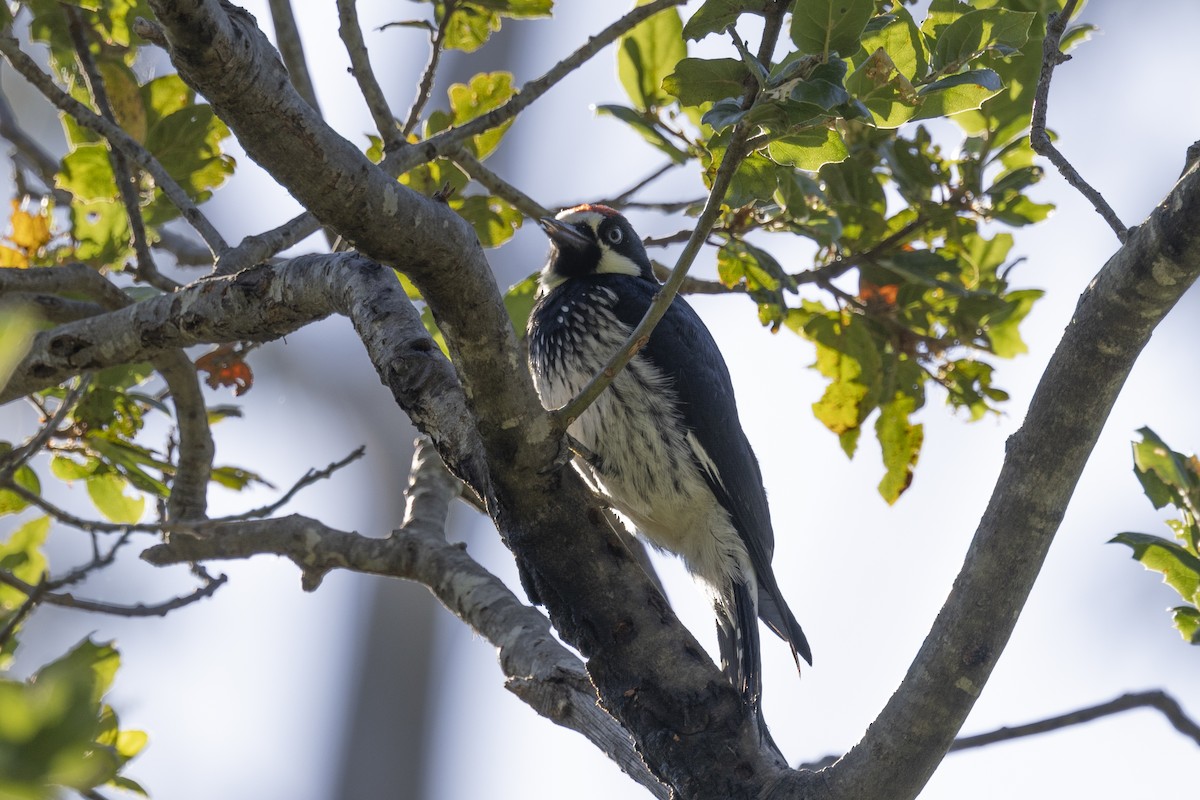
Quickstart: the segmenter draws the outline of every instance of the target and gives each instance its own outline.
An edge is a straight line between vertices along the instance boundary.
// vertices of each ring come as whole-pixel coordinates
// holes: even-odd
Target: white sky
[[[762,463],[777,534],[776,575],[813,645],[816,665],[797,680],[787,648],[771,639],[766,644],[765,710],[777,741],[793,763],[843,751],[857,740],[901,678],[952,581],[1001,463],[1005,438],[1018,428],[1033,388],[1081,291],[1118,242],[1087,204],[1052,173],[1036,191],[1060,209],[1046,224],[1016,233],[1017,284],[1049,290],[1023,328],[1030,355],[998,365],[997,383],[1013,394],[1004,416],[972,424],[950,415],[935,392],[923,413],[925,444],[913,488],[890,509],[873,488],[881,475],[877,447],[868,435],[851,463],[808,410],[823,391],[808,344],[786,332],[773,336],[756,325],[752,306],[740,297],[695,300],[730,362],[745,427]],[[162,800],[242,796],[317,800],[330,796],[344,711],[338,688],[352,678],[359,622],[371,578],[335,573],[315,595],[302,594],[292,565],[263,558],[221,567],[232,579],[216,598],[162,620],[130,621],[39,613],[40,635],[28,637],[22,663],[27,669],[90,632],[117,638],[126,659],[112,698],[125,723],[151,732],[151,749],[128,770]],[[1128,442],[1147,424],[1179,450],[1200,450],[1200,422],[1194,412],[1195,294],[1166,320],[1139,363],[1101,438],[1020,624],[964,732],[977,732],[1056,714],[1135,690],[1163,687],[1200,717],[1199,652],[1183,645],[1164,611],[1174,596],[1106,539],[1123,530],[1165,533],[1132,475]],[[1161,0],[1149,3],[1092,3],[1087,15],[1103,32],[1057,71],[1049,118],[1065,154],[1105,195],[1128,224],[1139,222],[1171,186],[1200,127],[1192,71],[1182,60],[1200,23],[1197,5]],[[548,800],[568,794],[580,800],[642,795],[583,738],[545,722],[504,690],[493,650],[448,614],[438,613],[437,706],[429,800]],[[330,414],[329,398],[291,389],[287,376],[264,372],[246,399],[247,418],[218,427],[218,462],[249,466],[283,486],[368,440],[374,460],[310,490],[290,509],[362,531],[380,495],[370,476],[390,468],[386,450],[409,437],[398,409],[393,430],[367,430],[353,418],[360,403],[384,408],[390,401],[345,324],[334,320],[290,337],[277,365],[326,372],[345,404]],[[1154,712],[1140,711],[1059,733],[948,757],[921,797],[928,800],[1028,796],[1130,797],[1172,792],[1194,772],[1197,750]],[[612,120],[593,118],[589,104],[624,101],[609,50],[533,106],[509,134],[496,168],[545,205],[611,195],[659,165],[659,156]],[[372,126],[346,72],[332,4],[297,4],[323,111],[353,140]],[[560,19],[529,23],[517,82],[536,76],[617,15],[615,4],[565,4]],[[211,211],[230,241],[291,216],[293,200],[260,178],[242,156],[243,175],[222,192]],[[391,30],[368,39],[394,110],[403,114],[426,51],[418,33]],[[136,566],[90,584],[89,592],[127,601],[180,593],[185,576]],[[661,569],[681,619],[711,648],[712,614],[677,564],[663,560]],[[511,559],[490,528],[456,512],[454,534],[469,541],[471,552],[515,586]],[[532,227],[492,256],[499,274],[514,279],[540,265],[546,243]],[[367,30],[419,8],[408,4],[363,3],[363,25]],[[31,430],[31,415],[13,405],[0,410],[3,429]],[[241,510],[259,501],[217,491],[212,514]],[[674,232],[679,221],[650,219],[638,229],[643,235]],[[698,192],[683,175],[653,197]],[[800,268],[804,252],[771,243],[772,253]],[[696,264],[697,275],[713,274],[711,252]],[[247,7],[267,26],[265,2]]]

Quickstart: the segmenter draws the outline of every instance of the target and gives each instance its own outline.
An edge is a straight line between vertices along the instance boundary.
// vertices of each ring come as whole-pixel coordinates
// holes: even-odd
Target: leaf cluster
[[[1135,559],[1147,569],[1161,574],[1164,582],[1178,593],[1184,603],[1171,609],[1174,624],[1184,639],[1194,645],[1200,645],[1200,462],[1195,455],[1187,456],[1171,449],[1149,427],[1140,429],[1141,441],[1133,443],[1134,471],[1147,497],[1157,510],[1171,505],[1180,515],[1166,523],[1174,535],[1173,540],[1144,533],[1124,532],[1116,535],[1111,541],[1129,546]]]
[[[735,28],[742,15],[768,13],[769,3],[709,0],[685,22],[674,9],[658,13],[623,38],[617,69],[632,106],[604,105],[599,112],[624,122],[675,163],[697,162],[710,183],[724,157],[734,127],[750,128],[752,151],[739,166],[712,238],[720,283],[755,300],[759,321],[774,331],[789,329],[816,345],[818,370],[830,384],[812,409],[853,456],[863,427],[873,416],[886,470],[879,492],[893,503],[910,483],[922,442],[921,426],[913,420],[931,385],[975,421],[1008,397],[994,384],[991,357],[1009,358],[1026,351],[1018,328],[1041,293],[1010,284],[1012,236],[996,226],[1018,227],[1043,221],[1053,208],[1028,196],[1041,174],[1026,138],[1047,14],[1060,8],[1057,3],[934,0],[921,22],[903,4],[870,0],[818,0],[795,3],[787,21],[793,48],[773,63],[763,63],[742,45]],[[730,57],[689,57],[686,42],[726,33],[733,39]],[[770,252],[783,244],[793,253],[798,238],[811,243],[812,261],[801,264]],[[1074,44],[1087,32],[1078,27],[1067,40]]]

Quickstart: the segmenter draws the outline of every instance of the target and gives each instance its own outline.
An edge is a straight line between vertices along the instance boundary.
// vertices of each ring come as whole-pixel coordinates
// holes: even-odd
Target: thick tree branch
[[[52,386],[79,372],[152,358],[169,350],[204,343],[273,340],[335,312],[349,316],[382,378],[420,429],[428,431],[458,467],[470,472],[470,481],[484,481],[478,441],[453,369],[433,344],[395,275],[355,253],[301,257],[277,266],[260,265],[233,276],[199,282],[176,292],[40,333],[7,386],[0,390],[0,403]],[[8,290],[27,291],[41,283],[68,286],[67,278],[98,282],[127,302],[127,298],[92,270],[63,267],[37,270],[0,269],[0,297]]]
[[[1035,393],[1022,428],[1010,438],[1001,474],[952,591],[904,680],[862,740],[827,773],[836,798],[872,796],[915,797],[946,752],[984,686],[1017,621],[1086,462],[1134,362],[1157,325],[1200,274],[1200,173],[1193,167],[1096,276],[1081,297],[1075,313]]]
[[[247,15],[213,0],[150,0],[163,26],[172,59],[184,79],[201,92],[238,136],[245,149],[312,212],[370,256],[403,269],[423,293],[447,339],[461,382],[464,404],[453,411],[437,410],[470,430],[448,438],[461,452],[437,443],[448,464],[481,492],[489,511],[516,556],[530,595],[545,605],[561,635],[587,657],[587,668],[603,704],[631,732],[652,772],[678,792],[696,798],[747,796],[780,781],[786,770],[775,754],[762,748],[756,728],[736,694],[598,514],[598,505],[560,456],[563,448],[534,392],[498,290],[471,229],[445,206],[409,192],[322,123],[292,90],[269,45]],[[480,441],[487,460],[464,466],[462,455],[477,455]],[[673,3],[640,6],[633,14],[648,15]],[[263,279],[265,272],[252,269],[235,280]],[[38,359],[50,354],[35,340]]]
[[[516,598],[501,581],[472,559],[462,546],[446,541],[444,528],[450,503],[457,497],[462,485],[447,473],[428,440],[417,440],[402,527],[383,540],[328,528],[318,521],[295,515],[279,519],[250,522],[203,523],[191,534],[175,532],[170,543],[145,550],[142,557],[154,565],[246,557],[268,553],[287,557],[303,570],[305,589],[315,589],[326,572],[339,568],[415,581],[427,587],[443,605],[496,647],[507,687],[540,714],[587,737],[656,797],[666,798],[666,790],[646,769],[626,732],[596,705],[595,693],[578,658],[555,640],[545,617]]]
[[[279,226],[259,234],[248,236],[237,245],[222,252],[213,271],[214,276],[230,275],[255,264],[265,261],[320,230],[321,224],[312,213],[305,211]]]

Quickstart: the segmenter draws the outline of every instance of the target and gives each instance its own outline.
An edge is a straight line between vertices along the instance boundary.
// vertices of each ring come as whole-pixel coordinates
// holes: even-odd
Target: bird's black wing
[[[718,500],[727,511],[746,545],[759,585],[758,614],[769,627],[792,646],[793,650],[811,664],[811,651],[801,628],[784,601],[771,567],[774,546],[773,531],[759,464],[741,427],[728,369],[708,329],[686,301],[677,297],[640,352],[670,379],[679,398],[684,424],[693,432],[719,473],[713,476],[702,463],[700,468]],[[659,287],[643,279],[623,276],[605,276],[620,284],[617,293],[619,300],[614,312],[623,323],[633,327],[644,315]]]

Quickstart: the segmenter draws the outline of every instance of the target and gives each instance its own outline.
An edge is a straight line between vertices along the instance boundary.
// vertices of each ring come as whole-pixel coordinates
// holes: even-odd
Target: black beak
[[[571,226],[551,217],[544,217],[537,220],[540,226],[555,245],[561,249],[584,250],[594,245],[594,241]]]

